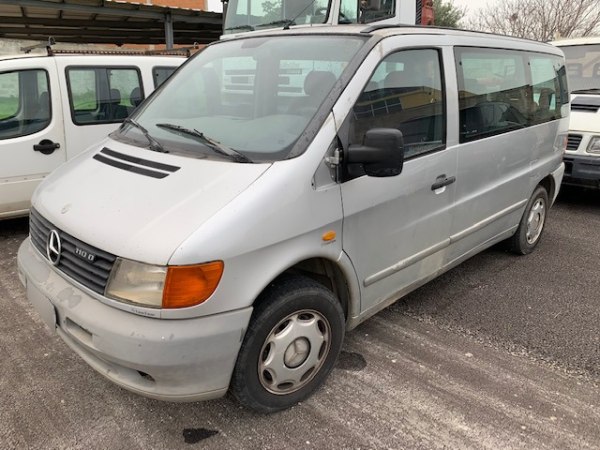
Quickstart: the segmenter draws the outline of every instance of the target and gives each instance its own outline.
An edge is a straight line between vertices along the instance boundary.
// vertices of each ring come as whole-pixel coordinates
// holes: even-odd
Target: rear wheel
[[[538,243],[541,237],[545,224],[547,212],[549,207],[548,194],[544,187],[538,186],[535,190],[526,207],[525,211],[515,234],[509,240],[509,247],[511,251],[517,254],[523,255],[531,253]]]
[[[333,367],[342,345],[345,323],[343,312],[340,304],[331,291],[309,278],[298,276],[288,276],[274,281],[260,297],[239,353],[231,384],[232,394],[245,406],[262,413],[269,413],[287,408],[308,397],[321,385]]]

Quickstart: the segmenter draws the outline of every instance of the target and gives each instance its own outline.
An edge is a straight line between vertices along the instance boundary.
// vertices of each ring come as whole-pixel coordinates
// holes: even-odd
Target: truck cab
[[[414,0],[410,1],[390,0],[275,0],[271,1],[257,0],[229,0],[224,2],[224,37],[245,32],[256,31],[280,27],[331,25],[363,23],[422,25],[433,25],[434,19],[432,0]]]

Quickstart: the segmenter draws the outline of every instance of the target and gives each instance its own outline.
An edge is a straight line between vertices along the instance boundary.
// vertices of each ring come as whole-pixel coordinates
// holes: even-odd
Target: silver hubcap
[[[263,387],[268,391],[274,394],[281,395],[292,393],[302,388],[316,375],[326,359],[329,352],[331,341],[331,331],[329,323],[325,317],[315,310],[302,310],[294,313],[281,320],[270,332],[263,346],[258,364],[259,379]]]
[[[536,200],[533,206],[530,211],[527,221],[527,229],[526,238],[528,243],[532,244],[536,242],[541,234],[545,220],[545,215],[546,213],[544,200],[540,198]]]

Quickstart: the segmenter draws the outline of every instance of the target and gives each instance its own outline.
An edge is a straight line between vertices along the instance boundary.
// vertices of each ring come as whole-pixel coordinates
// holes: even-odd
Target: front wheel
[[[287,408],[308,397],[322,384],[334,365],[342,345],[345,327],[344,315],[339,302],[331,291],[312,279],[299,276],[291,276],[278,279],[267,288],[258,301],[239,353],[231,384],[232,393],[243,405],[261,413],[270,413]]]
[[[545,224],[547,212],[549,207],[548,194],[544,187],[538,186],[535,190],[526,207],[525,211],[515,234],[509,240],[509,247],[512,252],[517,254],[524,255],[531,253],[538,243],[541,237]]]

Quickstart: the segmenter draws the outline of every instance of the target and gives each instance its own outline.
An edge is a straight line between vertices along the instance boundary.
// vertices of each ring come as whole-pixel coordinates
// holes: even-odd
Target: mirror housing
[[[401,173],[403,167],[404,157],[404,143],[403,136],[400,130],[392,128],[373,128],[366,132],[362,145],[350,145],[346,157],[348,164],[362,164],[365,172],[368,176],[377,177],[386,177],[395,176]]]

